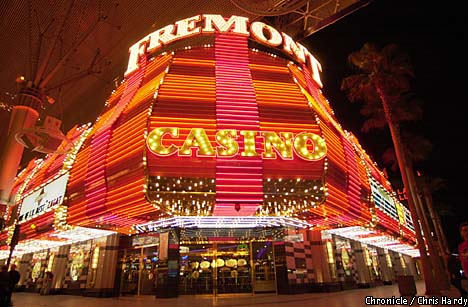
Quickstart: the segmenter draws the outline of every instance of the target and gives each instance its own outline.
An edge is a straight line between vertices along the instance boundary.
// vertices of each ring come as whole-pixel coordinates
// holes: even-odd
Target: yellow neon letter
[[[239,149],[239,146],[236,140],[237,136],[237,131],[233,129],[234,130],[219,130],[216,134],[216,139],[218,144],[222,146],[216,146],[217,155],[219,156],[226,157],[232,157],[236,155]]]
[[[326,144],[325,140],[316,134],[307,132],[302,132],[297,135],[294,141],[294,148],[297,155],[301,158],[308,161],[314,161],[322,159],[326,153]],[[312,144],[314,148],[310,151],[308,147],[308,141],[311,141]]]
[[[195,147],[197,156],[216,156],[213,148],[204,129],[202,128],[192,128],[183,145],[179,150],[179,156],[190,156],[192,153],[192,148]]]
[[[257,133],[258,132],[252,131],[247,131],[244,130],[240,131],[240,134],[244,136],[244,149],[241,153],[241,156],[258,156],[258,153],[256,152],[255,141],[255,137]]]
[[[177,138],[179,134],[178,132],[178,128],[163,127],[161,128],[157,128],[150,132],[147,138],[147,144],[150,150],[154,153],[161,156],[169,156],[173,154],[177,151],[178,147],[172,143],[169,147],[162,146],[162,139],[165,134],[170,134],[172,137]]]
[[[262,158],[267,159],[275,159],[276,155],[275,151],[280,155],[283,160],[289,160],[293,158],[292,145],[293,133],[285,132],[281,132],[280,135],[286,140],[284,141],[278,136],[276,132],[263,132],[261,133],[264,138],[264,150],[262,154]],[[273,147],[275,150],[274,152]]]

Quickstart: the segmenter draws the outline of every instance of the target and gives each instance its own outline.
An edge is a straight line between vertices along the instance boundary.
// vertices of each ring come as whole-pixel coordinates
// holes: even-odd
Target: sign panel
[[[187,18],[168,25],[153,32],[141,39],[129,48],[129,60],[125,76],[127,76],[138,69],[139,57],[148,53],[152,53],[171,43],[179,40],[197,35],[218,33],[227,34],[232,34],[250,37],[256,41],[269,47],[278,48],[298,61],[307,65],[311,72],[312,78],[319,87],[323,87],[320,77],[322,66],[314,56],[301,44],[295,41],[288,35],[277,30],[263,22],[255,21],[251,23],[247,17],[233,16],[226,18],[220,15],[204,14]]]
[[[395,203],[388,192],[382,188],[371,178],[370,182],[371,186],[372,196],[374,200],[376,206],[386,213],[388,215],[394,219],[394,220],[399,221],[399,217],[397,211],[397,209]]]
[[[180,140],[179,128],[175,127],[159,127],[150,132],[147,139],[147,144],[150,150],[155,154],[162,157],[169,156],[177,153],[180,157],[191,157],[195,148],[196,156],[206,157],[233,158],[237,156],[250,157],[259,156],[263,159],[276,159],[278,155],[282,160],[292,160],[295,155],[304,160],[309,161],[316,161],[325,157],[326,153],[326,142],[322,137],[314,133],[305,131],[301,132],[296,135],[290,132],[283,132],[279,133],[268,131],[247,131],[243,130],[239,131],[235,129],[227,130],[218,130],[216,134],[216,144],[211,144],[208,136],[204,128],[192,128],[188,134],[184,130],[185,139],[182,146],[175,145],[173,141]],[[256,146],[257,137],[263,140],[263,145],[262,152],[258,152]],[[239,150],[239,142],[241,142],[243,150]]]
[[[159,259],[162,260],[166,260],[168,257],[169,237],[169,232],[165,232],[167,233],[160,233],[159,238]]]
[[[18,219],[20,223],[24,222],[40,215],[49,209],[57,206],[63,203],[66,186],[69,176],[68,172],[58,178],[49,183],[44,186],[37,189],[33,192],[24,198],[21,207]]]
[[[297,243],[303,242],[304,240],[303,234],[301,233],[297,234],[295,234],[287,235],[285,237],[285,241]]]
[[[132,241],[132,247],[137,247],[146,246],[155,245],[159,244],[159,237],[155,235],[153,235],[149,234],[151,235],[138,236],[133,238]]]

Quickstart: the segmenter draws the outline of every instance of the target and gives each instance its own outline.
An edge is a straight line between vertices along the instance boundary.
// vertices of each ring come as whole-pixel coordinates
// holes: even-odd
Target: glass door
[[[180,275],[179,292],[182,294],[215,294],[213,295],[228,293],[252,293],[252,278],[250,252],[249,244],[239,243],[212,243],[210,244],[192,244],[186,245],[182,244],[180,248]]]
[[[253,291],[257,293],[262,292],[276,292],[276,288],[274,256],[272,241],[266,242],[252,242],[252,255],[254,267]]]
[[[180,250],[180,268],[179,291],[183,294],[213,294],[213,282],[215,273],[213,269],[212,264],[214,257],[214,248],[212,244],[191,244],[189,245],[181,245]]]
[[[140,284],[141,286],[140,290],[140,294],[144,294],[153,295],[156,293],[158,265],[159,263],[158,246],[152,246],[143,248],[143,256],[141,274],[141,280]]]
[[[141,265],[140,261],[141,257],[141,248],[126,250],[124,256],[122,268],[121,294],[124,295],[128,294],[133,295],[137,295],[139,291],[138,290],[140,277],[141,273],[140,271]]]
[[[212,265],[216,270],[216,290],[218,294],[229,293],[252,293],[252,284],[250,260],[250,248],[248,244],[242,243],[218,243],[216,246],[215,260]]]

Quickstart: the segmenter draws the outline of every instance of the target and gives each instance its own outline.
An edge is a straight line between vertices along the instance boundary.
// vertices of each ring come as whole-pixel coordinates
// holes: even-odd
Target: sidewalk
[[[308,306],[317,307],[340,307],[344,306],[351,307],[366,306],[365,301],[365,296],[371,296],[381,298],[401,297],[400,296],[397,284],[378,287],[367,289],[359,289],[328,293],[312,293],[292,295],[261,294],[233,295],[221,295],[217,297],[202,295],[198,296],[186,295],[176,298],[166,299],[156,298],[153,296],[139,296],[111,298],[96,298],[66,295],[59,295],[41,296],[35,293],[29,293],[19,292],[13,294],[13,302],[15,307],[137,307],[155,306],[160,307],[205,307],[209,306],[220,307],[248,307],[253,306],[276,307],[304,307]],[[418,298],[415,299],[413,306],[435,306],[448,301],[441,302],[442,297],[436,297],[438,304],[431,304],[427,301],[423,304],[417,304]],[[458,292],[453,287],[449,290],[443,292],[443,296],[449,298],[457,298]],[[417,281],[418,296],[424,296],[424,281]],[[466,280],[464,286],[468,287]],[[464,306],[459,304],[455,304],[455,306]],[[420,297],[420,301],[425,300]]]

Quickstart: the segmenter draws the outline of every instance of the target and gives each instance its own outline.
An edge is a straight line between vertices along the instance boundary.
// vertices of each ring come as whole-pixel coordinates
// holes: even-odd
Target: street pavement
[[[220,295],[216,297],[209,295],[186,295],[175,298],[157,298],[147,295],[143,296],[128,296],[112,298],[97,298],[67,295],[54,295],[42,296],[36,293],[17,292],[13,294],[13,302],[15,307],[142,307],[150,306],[165,307],[246,307],[252,306],[269,307],[341,307],[381,306],[385,305],[390,306],[442,306],[468,306],[468,298],[463,301],[459,299],[458,291],[454,288],[442,292],[441,296],[424,295],[425,287],[423,281],[416,281],[417,293],[415,297],[401,297],[397,284],[364,289],[349,290],[329,293],[312,293],[289,295],[266,294]],[[464,280],[464,286],[468,290],[468,281]],[[388,299],[383,301],[377,299]]]

